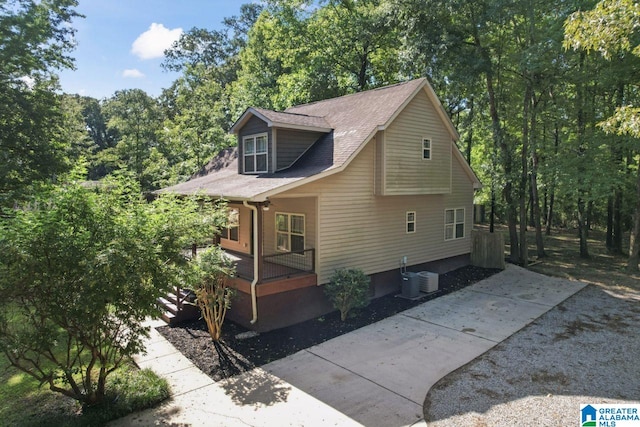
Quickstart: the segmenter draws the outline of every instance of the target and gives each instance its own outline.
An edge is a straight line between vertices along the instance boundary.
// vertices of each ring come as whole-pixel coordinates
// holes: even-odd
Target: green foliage
[[[214,222],[219,214],[203,215],[200,205],[194,201],[162,196],[150,203],[143,199],[136,184],[123,179],[110,179],[94,190],[72,182],[38,194],[29,204],[6,214],[0,225],[0,291],[3,295],[0,305],[0,349],[14,366],[56,391],[87,404],[94,404],[104,399],[107,376],[116,370],[133,355],[143,351],[143,339],[148,333],[142,322],[148,316],[157,315],[156,299],[174,287],[189,268],[182,249],[214,233]]]
[[[331,277],[329,283],[325,285],[324,289],[325,293],[336,309],[340,310],[342,322],[346,320],[350,311],[355,308],[365,307],[369,301],[369,292],[370,278],[362,271],[358,269],[337,269]]]
[[[103,108],[105,115],[109,117],[108,126],[117,132],[119,138],[114,150],[119,160],[129,171],[133,172],[143,190],[151,190],[159,188],[159,178],[147,170],[148,162],[154,149],[159,150],[159,154],[164,154],[158,140],[158,134],[162,122],[160,110],[156,100],[139,89],[116,91],[112,98],[108,99]]]
[[[230,127],[230,120],[226,110],[228,101],[223,87],[216,81],[212,72],[201,65],[189,66],[182,77],[174,82],[171,93],[165,92],[164,99],[171,99],[172,108],[172,114],[168,114],[163,127],[161,138],[167,159],[167,169],[169,176],[164,180],[164,184],[184,181],[197,172],[218,152],[231,144],[225,131]]]
[[[26,195],[41,183],[45,183],[51,180],[57,175],[68,170],[70,166],[68,157],[70,144],[63,139],[62,125],[63,119],[60,102],[60,96],[53,93],[53,88],[45,83],[39,83],[31,90],[20,84],[7,83],[0,77],[0,206],[10,206],[16,201],[24,199]]]
[[[638,19],[640,15],[640,4],[632,0],[603,0],[598,2],[592,10],[574,12],[565,23],[565,48],[583,49],[588,52],[597,51],[609,60],[620,52],[632,51],[635,55],[640,56],[640,44],[637,43]]]
[[[149,370],[140,370],[131,364],[126,364],[113,373],[108,384],[105,399],[101,404],[81,407],[78,402],[68,399],[41,387],[36,380],[8,365],[4,356],[0,354],[0,414],[4,425],[29,426],[88,426],[101,425],[130,413],[154,406],[169,397],[170,392],[167,381]]]
[[[232,261],[219,246],[212,246],[199,253],[193,264],[193,273],[191,285],[196,295],[196,304],[200,309],[212,340],[216,341],[220,339],[226,312],[230,307],[232,298],[234,294],[234,289],[228,286],[228,280],[235,275],[235,267]]]
[[[169,385],[166,379],[160,377],[151,370],[147,369],[140,370],[132,366],[124,366],[115,372],[110,380],[109,386],[107,390],[107,398],[109,403],[105,405],[105,408],[101,408],[100,412],[109,412],[109,419],[113,419],[121,417],[129,413],[142,410],[154,406],[159,402],[166,399],[170,396],[170,390]],[[93,408],[88,408],[85,413],[94,411]]]
[[[392,10],[388,1],[369,0],[356,2],[330,1],[322,7],[314,8],[306,1],[273,1],[261,14],[250,32],[246,47],[240,52],[241,68],[231,91],[232,110],[238,115],[249,106],[278,109],[284,109],[293,105],[329,98],[393,83],[401,79],[399,51],[400,39],[391,19]]]
[[[73,9],[78,3],[74,0],[50,0],[44,1],[10,0],[0,3],[0,100],[0,205],[8,206],[20,199],[39,183],[53,179],[55,175],[68,170],[67,151],[69,143],[64,140],[61,129],[63,118],[60,109],[60,97],[55,93],[57,82],[53,73],[56,69],[72,67],[72,59],[65,55],[73,46],[74,29],[69,25],[74,17],[78,16]]]
[[[80,16],[74,10],[77,5],[77,0],[46,0],[37,2],[25,0],[5,0],[0,5],[0,32],[3,42],[0,46],[0,68],[4,79],[8,77],[14,80],[29,76],[34,77],[34,73],[46,74],[55,69],[72,67],[73,60],[65,54],[73,48],[73,36],[76,30],[69,25],[75,17]]]

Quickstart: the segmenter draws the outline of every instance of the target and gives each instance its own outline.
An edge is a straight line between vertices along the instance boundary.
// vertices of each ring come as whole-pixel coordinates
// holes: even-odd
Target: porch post
[[[257,217],[257,229],[254,238],[256,238],[258,243],[257,246],[257,250],[255,255],[258,261],[256,275],[257,273],[257,283],[262,283],[264,278],[264,270],[263,247],[263,227],[264,229],[263,220],[264,222],[263,203],[257,203],[257,207],[256,211]]]

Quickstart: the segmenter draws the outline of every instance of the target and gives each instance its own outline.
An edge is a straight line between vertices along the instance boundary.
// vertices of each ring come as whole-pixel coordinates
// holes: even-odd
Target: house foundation
[[[251,324],[252,314],[251,299],[249,282],[237,278],[232,285],[236,290],[236,295],[227,314],[227,318],[251,330],[264,332],[289,326],[327,314],[335,310],[330,302],[324,294],[324,287],[315,283],[315,275],[303,275],[283,280],[257,284],[257,303],[258,319],[256,323]],[[376,298],[400,292],[402,278],[399,268],[371,275],[371,297]],[[470,264],[470,254],[466,254],[440,260],[408,266],[407,270],[415,272],[428,271],[443,274]]]

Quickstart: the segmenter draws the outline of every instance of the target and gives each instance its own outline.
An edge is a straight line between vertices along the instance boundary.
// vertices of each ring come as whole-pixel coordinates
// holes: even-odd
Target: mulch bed
[[[427,301],[463,288],[498,272],[499,270],[467,266],[439,276],[439,291],[414,301],[389,295],[373,300],[367,307],[357,310],[345,322],[341,322],[339,313],[335,312],[288,327],[264,333],[248,338],[240,339],[238,335],[248,330],[230,321],[226,321],[223,327],[222,339],[217,343],[213,342],[209,336],[205,323],[202,319],[173,326],[163,326],[156,329],[201,370],[216,381],[231,377],[346,333],[391,316]]]

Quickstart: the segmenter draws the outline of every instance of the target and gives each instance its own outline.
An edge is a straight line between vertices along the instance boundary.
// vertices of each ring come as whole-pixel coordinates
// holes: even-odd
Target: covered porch
[[[267,255],[263,255],[258,261],[258,284],[262,284],[298,276],[306,276],[311,275],[315,276],[315,249],[308,249],[298,252],[290,252]],[[255,274],[254,270],[255,268],[254,256],[225,249],[228,258],[234,262],[236,269],[236,277],[250,282],[253,281]]]
[[[278,199],[264,202],[232,201],[228,203],[229,223],[209,244],[220,245],[235,266],[235,276],[228,281],[229,286],[237,290],[227,315],[228,318],[247,328],[262,331],[283,327],[330,311],[322,287],[318,287],[316,242],[316,215],[317,209],[315,197]],[[183,303],[188,296],[177,289],[175,301],[176,323],[187,319],[179,312],[189,305]],[[191,247],[188,256],[195,257],[207,246]]]
[[[234,261],[236,268],[236,276],[230,280],[229,285],[237,290],[227,315],[229,319],[249,329],[260,331],[265,331],[287,326],[330,311],[330,307],[324,297],[322,287],[318,287],[318,279],[315,270],[315,249],[307,249],[303,251],[264,255],[256,260],[253,255],[225,250],[227,256]],[[256,270],[258,277],[254,280]]]

